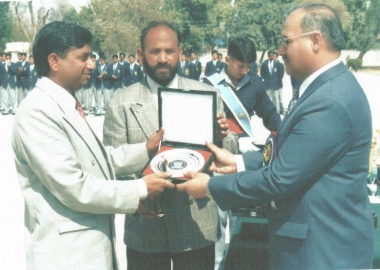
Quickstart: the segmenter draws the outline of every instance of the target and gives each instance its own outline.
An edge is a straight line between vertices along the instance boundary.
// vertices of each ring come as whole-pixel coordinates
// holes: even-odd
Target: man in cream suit
[[[165,187],[174,188],[173,184],[161,178],[169,177],[165,174],[154,175],[133,181],[115,181],[114,174],[132,173],[141,161],[137,158],[132,161],[125,157],[129,151],[123,145],[116,149],[111,147],[105,148],[84,119],[82,108],[73,95],[86,84],[90,76],[90,71],[96,67],[90,58],[91,52],[90,44],[92,39],[91,33],[78,25],[57,21],[44,26],[37,35],[33,47],[33,54],[36,60],[35,66],[40,77],[34,89],[21,104],[14,121],[12,141],[19,180],[25,201],[25,234],[27,269],[117,269],[117,261],[115,257],[115,245],[114,214],[121,213],[134,214],[141,199],[158,195]]]
[[[140,208],[137,214],[126,217],[124,240],[127,246],[127,255],[128,269],[161,270],[171,270],[171,260],[173,264],[173,269],[214,269],[214,244],[218,239],[218,213],[215,203],[206,198],[198,200],[175,190],[167,190],[155,201],[149,203],[148,209],[153,210],[157,209],[157,213]],[[116,147],[127,143],[136,150],[135,156],[142,160],[140,168],[134,173],[140,173],[149,159],[146,149],[146,140],[159,128],[157,90],[161,86],[190,90],[217,91],[217,89],[194,80],[182,78],[176,75],[179,56],[182,52],[178,30],[171,24],[164,22],[151,22],[142,32],[141,39],[141,49],[138,50],[139,58],[142,62],[147,75],[142,81],[122,90],[118,96],[111,100],[105,117],[104,134],[104,144]],[[218,93],[217,110],[219,114],[223,114],[223,103]],[[225,122],[225,128],[229,128],[224,117],[218,121]],[[227,142],[231,137],[227,136],[222,143]],[[224,135],[228,134],[224,130]],[[150,214],[150,218],[145,217]]]

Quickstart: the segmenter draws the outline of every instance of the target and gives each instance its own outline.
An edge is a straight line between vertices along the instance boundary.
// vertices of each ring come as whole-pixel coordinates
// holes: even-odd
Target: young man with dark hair
[[[280,105],[280,96],[279,89],[282,88],[282,81],[284,74],[284,70],[282,64],[275,60],[275,54],[277,53],[272,50],[268,52],[268,59],[264,61],[261,67],[260,71],[260,75],[264,80],[266,86],[267,92],[270,98],[275,105],[278,112],[281,110]]]
[[[123,68],[119,62],[118,55],[116,54],[115,53],[112,57],[112,61],[113,63],[109,65],[108,70],[109,74],[111,74],[110,78],[111,82],[111,87],[113,90],[113,92],[111,98],[118,90],[122,88]]]
[[[15,114],[17,106],[17,85],[14,77],[18,74],[18,68],[16,63],[11,62],[11,53],[5,53],[5,64],[1,67],[2,71],[2,91],[3,93],[2,98],[2,102],[4,110],[1,114],[6,115],[10,113]]]
[[[125,86],[126,86],[127,74],[125,74],[125,70],[129,64],[127,61],[125,61],[126,54],[124,52],[120,52],[122,53],[119,53],[119,64],[121,65],[122,69],[122,85]]]
[[[218,60],[218,51],[214,50],[212,52],[212,60],[206,63],[205,76],[210,76],[214,74],[215,73],[219,73],[221,72],[223,68],[223,64],[219,61]]]
[[[222,68],[223,70],[226,66],[226,64],[223,60],[223,54],[222,53],[218,53],[218,60],[221,64],[222,62]]]
[[[195,80],[199,81],[201,73],[202,73],[202,65],[198,59],[197,60],[197,55],[195,52],[191,52],[190,55],[190,78]]]
[[[130,54],[128,57],[129,61],[128,65],[125,67],[126,85],[127,86],[129,86],[140,81],[143,77],[143,74],[141,68],[135,61],[136,59],[134,54]]]
[[[188,55],[184,51],[180,57],[180,61],[178,67],[177,74],[181,77],[186,78],[190,78],[190,64],[187,60]]]
[[[113,90],[112,88],[110,76],[111,78],[111,76],[108,65],[106,61],[106,57],[105,55],[101,55],[99,59],[99,64],[95,70],[94,74],[95,78],[95,87],[97,96],[96,100],[97,100],[95,116],[96,114],[97,116],[101,115],[102,105],[102,96],[104,100],[103,100],[105,107],[112,95]]]
[[[212,270],[214,266],[214,244],[218,239],[218,218],[217,209],[213,203],[207,199],[194,201],[186,195],[173,190],[172,192],[164,192],[157,200],[147,202],[139,208],[140,215],[128,216],[125,220],[125,231],[124,240],[127,247],[127,255],[128,269],[161,270],[170,270],[173,261],[173,269],[203,269]],[[141,33],[141,48],[137,50],[139,58],[143,64],[147,76],[141,81],[123,89],[109,104],[104,123],[104,144],[116,147],[127,142],[133,150],[133,158],[139,160],[140,168],[134,171],[138,176],[150,160],[149,137],[157,133],[158,137],[163,137],[164,130],[159,130],[158,107],[158,88],[162,86],[179,89],[186,89],[217,92],[215,88],[196,81],[177,76],[179,57],[182,53],[179,31],[172,24],[165,22],[151,22]],[[227,135],[228,126],[223,116],[219,114],[219,134]],[[217,103],[217,114],[223,113],[223,104],[218,94]],[[229,135],[225,140],[231,139]]]
[[[170,174],[151,175],[134,181],[116,181],[113,173],[127,173],[133,170],[133,164],[126,165],[124,157],[126,150],[124,145],[117,149],[103,146],[84,118],[82,107],[75,97],[75,92],[84,86],[90,77],[90,71],[96,67],[90,58],[92,34],[86,29],[71,23],[57,21],[46,25],[37,33],[33,46],[37,73],[41,77],[33,90],[20,105],[14,121],[12,137],[12,143],[18,176],[25,202],[25,226],[26,264],[29,269],[98,269],[111,270],[118,269],[117,260],[115,256],[115,240],[114,213],[134,213],[141,199],[158,195],[166,187],[174,188],[173,184],[163,178]]]
[[[34,88],[38,78],[37,72],[35,68],[34,60],[34,56],[32,55],[30,55],[29,58],[29,63],[30,63],[29,67],[27,71],[28,76],[27,83],[27,93],[29,94],[32,89]]]

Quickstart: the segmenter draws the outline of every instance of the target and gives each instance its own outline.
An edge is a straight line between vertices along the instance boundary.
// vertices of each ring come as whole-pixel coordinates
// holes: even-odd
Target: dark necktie
[[[296,89],[293,96],[291,101],[290,102],[288,106],[288,111],[286,115],[288,115],[291,110],[292,110],[296,103],[299,97],[299,89]]]
[[[84,111],[82,106],[78,100],[77,98],[76,100],[76,109],[82,118],[85,119]]]

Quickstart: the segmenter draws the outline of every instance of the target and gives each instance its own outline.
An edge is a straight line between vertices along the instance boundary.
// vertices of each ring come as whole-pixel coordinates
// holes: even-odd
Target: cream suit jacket
[[[120,162],[114,164],[116,173],[127,173],[134,170],[132,162],[127,168],[122,162],[125,151],[122,146],[118,149],[109,148],[105,149],[86,122],[75,108],[75,98],[65,90],[47,78],[41,78],[26,99],[20,104],[14,122],[12,140],[18,176],[25,202],[25,233],[27,268],[39,270],[44,269],[100,269],[117,269],[114,246],[114,213],[134,213],[139,203],[139,190],[136,181],[114,181],[114,172],[107,155]]]
[[[137,214],[126,216],[124,241],[128,247],[138,251],[147,252],[179,252],[201,248],[213,244],[218,240],[218,214],[215,202],[208,199],[195,199],[183,192],[179,192],[175,189],[164,191],[154,202],[150,201],[152,209],[159,205],[163,210],[165,215],[161,218],[145,218]],[[129,151],[131,162],[137,158],[141,161],[139,169],[134,172],[139,174],[148,162],[149,157],[146,151],[146,140],[159,128],[158,109],[155,100],[148,86],[146,77],[142,81],[120,91],[109,103],[104,123],[104,144],[116,147],[128,143],[136,152]],[[178,77],[178,84],[180,89],[193,90],[214,91],[218,92],[217,105],[217,113],[223,113],[223,104],[219,93],[217,89],[208,85],[192,80]],[[236,137],[229,136],[224,139],[223,144],[236,145]],[[123,175],[117,174],[118,177]]]

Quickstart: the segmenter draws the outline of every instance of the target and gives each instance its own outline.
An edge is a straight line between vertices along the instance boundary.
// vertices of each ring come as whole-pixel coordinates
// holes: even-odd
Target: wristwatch
[[[211,200],[213,200],[213,198],[209,190],[209,184],[208,186],[209,182],[207,182],[206,187],[206,191],[205,189],[206,193],[206,196]]]

